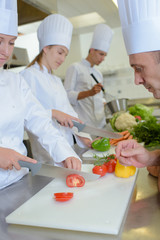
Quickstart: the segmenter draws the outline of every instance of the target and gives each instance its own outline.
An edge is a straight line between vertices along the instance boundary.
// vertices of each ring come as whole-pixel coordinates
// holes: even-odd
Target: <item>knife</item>
[[[119,134],[106,129],[101,129],[86,125],[87,124],[82,124],[74,120],[72,120],[74,126],[77,127],[79,132],[85,132],[95,136],[107,137],[110,138],[117,139],[122,137],[123,136]]]
[[[85,181],[92,181],[97,179],[101,176],[100,175],[94,174],[90,172],[80,171],[77,170],[60,167],[55,166],[47,164],[42,164],[41,162],[33,163],[22,161],[18,161],[21,167],[26,167],[30,169],[31,171],[32,176],[38,175],[50,177],[55,178],[66,179],[67,176],[71,174],[76,174],[80,175],[85,178]],[[86,166],[90,164],[85,164]],[[92,166],[91,163],[90,166]]]

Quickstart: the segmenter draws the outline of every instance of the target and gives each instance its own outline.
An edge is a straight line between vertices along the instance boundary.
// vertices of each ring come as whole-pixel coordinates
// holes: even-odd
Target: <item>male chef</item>
[[[78,114],[79,118],[87,124],[94,127],[103,128],[106,124],[105,120],[104,103],[112,99],[111,95],[106,94],[106,99],[104,99],[102,90],[103,84],[103,77],[100,71],[99,71],[94,67],[101,64],[104,60],[107,55],[110,45],[112,38],[113,33],[110,27],[105,24],[98,24],[95,29],[93,36],[91,45],[89,51],[88,56],[80,62],[72,64],[68,69],[66,73],[64,85],[67,91],[70,102],[74,108],[74,109]],[[98,82],[98,83],[94,80],[94,76]],[[93,74],[93,77],[90,75]]]
[[[142,84],[149,92],[152,92],[155,98],[160,99],[160,0],[154,0],[150,1],[146,0],[118,0],[119,12],[124,40],[127,52],[129,56],[129,61],[131,66],[134,70],[135,78],[135,84],[138,85]],[[116,151],[117,157],[123,165],[133,165],[140,168],[147,166],[156,166],[154,167],[149,167],[148,170],[154,175],[159,177],[158,185],[160,191],[160,150],[150,151],[150,152],[140,145],[134,140],[127,140],[129,141],[124,141],[118,144]]]

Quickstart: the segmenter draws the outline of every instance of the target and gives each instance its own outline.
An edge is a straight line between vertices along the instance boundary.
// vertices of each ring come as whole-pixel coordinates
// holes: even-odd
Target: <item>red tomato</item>
[[[54,199],[57,201],[61,201],[61,202],[70,200],[73,196],[73,193],[71,192],[62,192],[58,193],[54,193]]]
[[[66,179],[66,183],[68,187],[80,187],[84,186],[85,182],[85,179],[81,176],[77,174],[70,174],[72,175],[68,175]]]
[[[137,116],[137,115],[134,117],[140,121],[142,120],[141,116]]]
[[[107,165],[108,172],[111,173],[115,171],[115,167],[117,162],[117,159],[115,154],[110,154],[107,158],[105,163],[104,164],[106,167]]]
[[[103,164],[99,166],[99,165],[94,166],[92,170],[93,173],[103,176],[107,173],[107,167]]]
[[[108,173],[111,173],[115,171],[115,167],[117,162],[115,159],[112,159],[108,162],[104,163],[105,165],[106,167],[107,165]]]

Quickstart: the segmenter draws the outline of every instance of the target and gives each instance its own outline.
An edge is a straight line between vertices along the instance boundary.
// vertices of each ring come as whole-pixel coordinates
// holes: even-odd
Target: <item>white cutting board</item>
[[[66,185],[65,180],[55,179],[30,199],[12,213],[6,218],[7,223],[26,225],[50,228],[73,230],[79,231],[112,234],[118,234],[126,210],[133,190],[137,173],[135,175],[127,179],[117,178],[113,173],[109,173],[105,176],[98,179],[96,181],[86,182],[85,186],[81,188],[68,188]],[[74,197],[70,200],[66,202],[56,202],[53,198],[53,194],[56,192],[64,192],[69,191],[74,192]],[[86,164],[82,170],[91,171],[93,165]]]
[[[89,149],[89,150],[82,154],[82,157],[86,159],[89,158],[93,158],[93,157],[95,154],[100,157],[105,156],[103,155],[115,154],[115,147],[113,146],[111,146],[109,150],[104,152],[97,151],[93,149]]]

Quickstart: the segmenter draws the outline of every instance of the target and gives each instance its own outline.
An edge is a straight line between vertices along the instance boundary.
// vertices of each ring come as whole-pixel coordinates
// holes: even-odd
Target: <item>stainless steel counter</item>
[[[71,231],[41,228],[13,225],[8,225],[5,221],[5,217],[8,215],[35,194],[52,180],[52,178],[37,176],[32,177],[30,173],[18,182],[0,191],[0,240],[42,240],[90,240],[88,239],[97,240],[120,240],[118,239],[127,240],[158,240],[160,235],[160,195],[157,189],[157,179],[149,175],[146,169],[140,169],[138,175],[134,192],[123,222],[121,228],[120,232],[118,236],[91,233],[77,232]],[[118,198],[117,203],[118,205]]]

